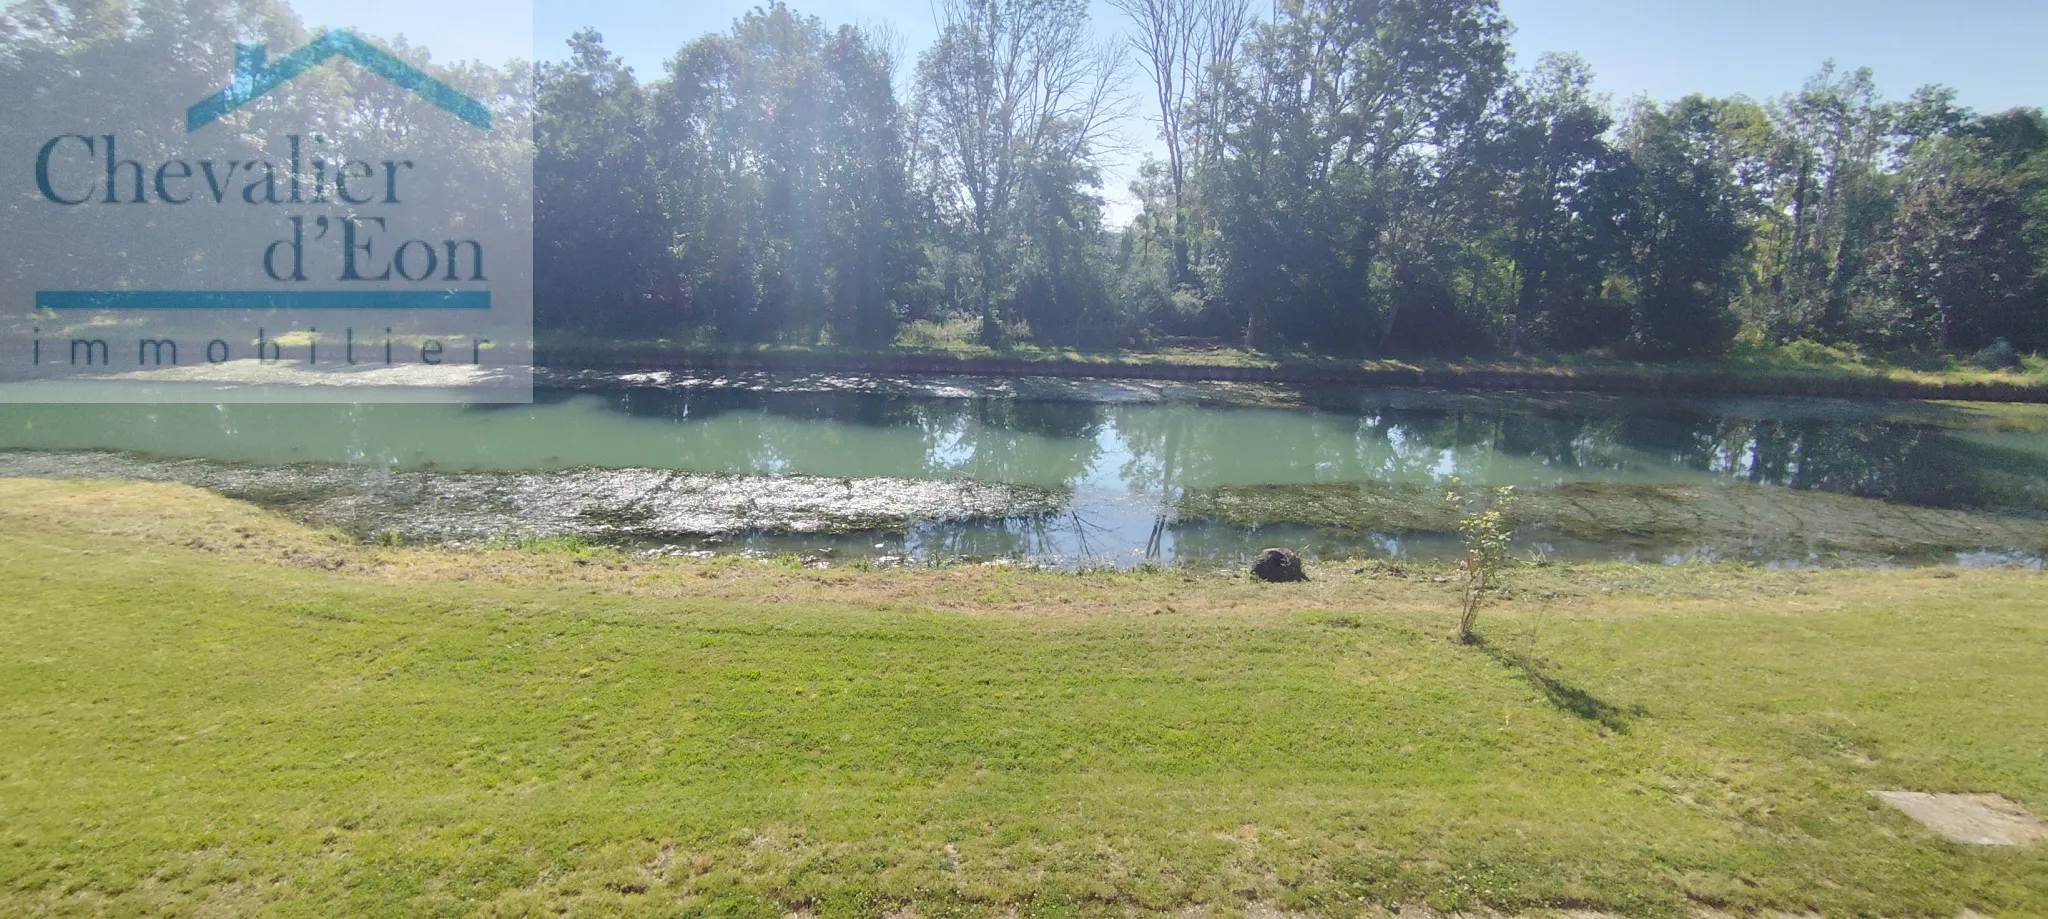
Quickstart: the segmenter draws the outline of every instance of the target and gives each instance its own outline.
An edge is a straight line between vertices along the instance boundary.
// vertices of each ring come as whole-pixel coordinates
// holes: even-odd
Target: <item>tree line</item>
[[[1737,341],[1842,343],[1885,354],[2042,350],[2048,338],[2048,121],[2037,108],[1975,114],[1939,85],[1887,100],[1868,71],[1825,66],[1800,89],[1771,100],[1702,97],[1611,104],[1579,57],[1551,54],[1517,70],[1494,0],[1279,0],[1113,0],[1119,22],[1090,22],[1086,0],[939,0],[937,39],[913,59],[886,30],[827,24],[775,3],[681,47],[655,79],[642,80],[587,30],[558,63],[463,66],[448,76],[532,134],[479,136],[479,162],[534,157],[536,321],[544,333],[698,342],[878,345],[938,337],[1093,348],[1142,347],[1199,340],[1276,352],[1340,355],[1562,355],[1593,351],[1656,358],[1720,354]],[[39,0],[0,13],[0,106],[6,123],[43,123],[80,99],[115,100],[144,76],[195,98],[216,90],[240,42],[295,48],[309,37],[296,15],[277,1],[120,3]],[[1099,188],[1127,118],[1157,134],[1163,152],[1137,171],[1135,219],[1112,226]],[[334,118],[370,119],[402,139],[395,89]],[[339,100],[355,72],[341,67],[305,79]],[[424,63],[426,50],[387,41],[401,56]]]
[[[1244,0],[1114,0],[1125,23],[1090,24],[1084,0],[943,0],[933,45],[909,61],[889,34],[804,16],[777,2],[682,47],[657,80],[641,81],[588,30],[571,38],[567,60],[538,68],[537,293],[543,327],[607,335],[727,342],[886,345],[909,328],[948,328],[985,343],[1127,348],[1192,337],[1282,353],[1480,355],[1605,352],[1654,357],[1717,355],[1738,339],[1845,343],[1885,352],[2041,347],[2048,230],[2048,121],[2034,108],[1978,116],[1938,85],[1887,101],[1868,72],[1825,66],[1797,91],[1772,100],[1703,97],[1610,104],[1579,57],[1552,53],[1517,71],[1507,47],[1510,25],[1492,0],[1282,0],[1263,18]],[[1144,116],[1165,147],[1132,185],[1142,209],[1125,228],[1108,225],[1098,187],[1119,117]],[[1118,99],[1130,66],[1150,78],[1148,99]]]

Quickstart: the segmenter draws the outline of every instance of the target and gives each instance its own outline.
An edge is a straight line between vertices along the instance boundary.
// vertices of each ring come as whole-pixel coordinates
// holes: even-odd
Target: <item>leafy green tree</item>
[[[1112,236],[1102,228],[1102,200],[1084,190],[1098,183],[1097,171],[1079,158],[1061,156],[1035,165],[1018,200],[1019,232],[1013,248],[1015,287],[1002,313],[1023,322],[1039,340],[1064,344],[1123,345],[1135,338],[1137,317],[1112,302]]]
[[[1905,309],[1905,319],[1943,351],[1979,349],[2001,334],[2012,334],[2031,318],[2022,314],[2037,262],[2024,237],[2024,211],[2020,195],[2012,184],[1979,171],[1940,176],[1911,192],[1902,203],[1886,264]]]
[[[2048,301],[2042,270],[2048,267],[2048,121],[2036,110],[2021,109],[1962,121],[1953,115],[1936,123],[1942,133],[1917,139],[1900,165],[1901,179],[1908,184],[1877,258],[1893,302],[1877,314],[1873,338],[1898,346],[1953,351],[1973,351],[2000,339],[2030,350],[2045,345],[2043,307]]]
[[[901,119],[891,86],[892,60],[870,35],[848,26],[833,30],[778,3],[740,17],[728,34],[707,36],[685,46],[670,63],[669,79],[653,93],[651,138],[663,213],[680,289],[692,321],[729,340],[815,339],[869,343],[892,339],[899,294],[914,275],[916,220],[908,190],[908,159]]]
[[[1867,268],[1866,252],[1889,217],[1890,197],[1880,169],[1892,134],[1894,108],[1882,102],[1871,71],[1865,68],[1844,74],[1830,61],[1795,95],[1788,97],[1773,111],[1779,130],[1791,143],[1795,181],[1790,202],[1790,236],[1780,268],[1778,293],[1799,311],[1794,329],[1824,338],[1841,338],[1853,290]]]
[[[1355,352],[1385,346],[1397,328],[1404,279],[1440,289],[1444,229],[1465,203],[1452,172],[1505,79],[1506,26],[1492,0],[1284,0],[1246,48],[1245,65],[1228,89],[1219,136],[1225,150],[1214,187],[1218,201],[1223,293],[1246,312],[1252,338],[1271,350],[1310,341],[1330,350]],[[1398,278],[1394,260],[1405,261],[1409,276]],[[1404,212],[1413,220],[1396,229],[1393,218]]]
[[[1532,326],[1549,343],[1571,350],[1614,344],[1626,333],[1626,314],[1603,296],[1606,278],[1622,250],[1615,218],[1626,198],[1621,155],[1607,142],[1613,119],[1604,101],[1591,91],[1591,69],[1576,55],[1545,55],[1507,97],[1508,128],[1501,153],[1506,173],[1507,213],[1515,287],[1508,351],[1519,352]]]
[[[830,211],[831,268],[836,287],[828,321],[836,341],[862,344],[885,344],[893,340],[905,297],[918,265],[921,222],[911,191],[906,116],[894,94],[895,57],[885,40],[866,31],[841,26],[826,53],[829,123],[828,142],[840,145],[844,151],[830,159],[829,182],[838,205]]]
[[[661,295],[672,291],[663,227],[646,133],[646,96],[630,69],[604,47],[600,33],[583,29],[569,39],[569,60],[540,66],[537,73],[536,160],[534,165],[535,275],[536,323],[543,328],[578,328],[628,333],[665,332],[680,319]]]
[[[1902,171],[1912,159],[1916,150],[1956,134],[1961,127],[1973,119],[1972,111],[1957,104],[1957,91],[1937,83],[1918,88],[1910,98],[1893,106],[1891,166],[1896,171]]]
[[[1632,289],[1631,345],[1652,356],[1708,356],[1722,353],[1731,342],[1739,324],[1730,306],[1739,283],[1739,262],[1751,241],[1746,202],[1735,176],[1735,148],[1721,123],[1723,104],[1691,95],[1665,108],[1648,102],[1639,105],[1622,131],[1622,148],[1629,157],[1631,197],[1618,222],[1629,250],[1625,272]]]

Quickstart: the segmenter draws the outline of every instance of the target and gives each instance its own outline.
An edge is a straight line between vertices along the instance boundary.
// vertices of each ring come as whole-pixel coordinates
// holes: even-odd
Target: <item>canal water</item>
[[[1662,562],[1730,558],[1777,565],[2037,563],[2048,545],[2048,410],[2035,407],[1797,399],[1716,400],[1540,394],[1473,395],[1413,390],[1329,390],[1041,380],[806,378],[681,379],[645,376],[563,382],[529,406],[375,405],[0,405],[0,474],[111,477],[190,482],[369,538],[475,543],[570,533],[659,553],[754,551],[842,561],[865,556],[893,563],[993,559],[1055,565],[1234,564],[1266,545],[1293,545],[1315,556],[1435,559],[1456,554],[1454,487],[1515,486],[1518,551],[1534,557]]]

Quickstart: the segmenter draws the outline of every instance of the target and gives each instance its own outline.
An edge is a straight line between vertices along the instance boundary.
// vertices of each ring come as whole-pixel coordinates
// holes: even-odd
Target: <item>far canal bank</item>
[[[1419,364],[1390,361],[1357,362],[1340,360],[1252,362],[1235,353],[1177,352],[1104,355],[1040,352],[1018,354],[966,355],[941,352],[807,350],[694,350],[660,345],[604,344],[542,345],[539,361],[552,372],[729,374],[741,373],[1090,378],[1182,382],[1231,382],[1321,386],[1412,387],[1481,392],[1529,390],[1637,395],[1750,396],[2048,403],[2048,386],[2029,377],[1942,380],[1938,375],[1892,376],[1873,370],[1850,371],[1821,367],[1810,370],[1764,369],[1739,364],[1566,366],[1512,363]]]

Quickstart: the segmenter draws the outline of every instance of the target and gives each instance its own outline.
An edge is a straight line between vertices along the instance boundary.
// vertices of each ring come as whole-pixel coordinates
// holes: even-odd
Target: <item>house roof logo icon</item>
[[[338,55],[348,58],[369,71],[455,115],[459,119],[488,132],[491,128],[491,115],[483,105],[347,30],[330,30],[312,42],[272,62],[267,59],[266,45],[238,45],[235,77],[222,91],[188,108],[187,132],[194,132]]]

